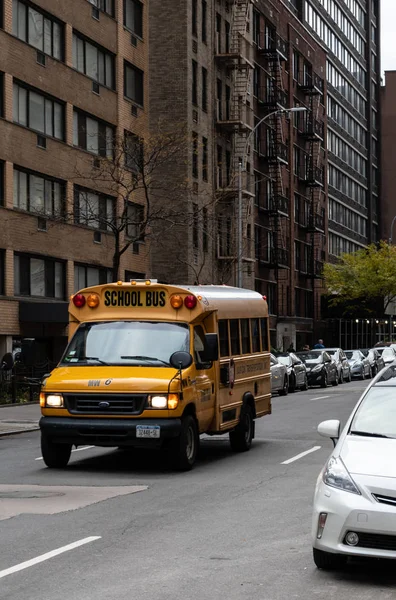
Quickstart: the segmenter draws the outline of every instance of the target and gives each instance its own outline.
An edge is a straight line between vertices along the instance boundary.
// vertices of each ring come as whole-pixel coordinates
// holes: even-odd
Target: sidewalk
[[[20,433],[37,430],[39,429],[38,422],[40,418],[40,407],[38,403],[36,404],[24,404],[0,405],[0,437]]]

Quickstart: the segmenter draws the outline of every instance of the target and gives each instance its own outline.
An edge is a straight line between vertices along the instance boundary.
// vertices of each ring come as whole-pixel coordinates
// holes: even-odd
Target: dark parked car
[[[302,360],[292,352],[290,353],[280,353],[276,355],[279,362],[287,367],[287,371],[289,380],[289,392],[295,392],[296,389],[305,390],[308,388],[307,372],[306,367]]]
[[[383,358],[376,348],[371,349],[361,349],[361,351],[365,357],[369,359],[372,374],[372,378],[386,365]]]
[[[341,384],[345,382],[350,382],[352,378],[349,363],[347,358],[344,352],[341,348],[326,348],[326,353],[330,354],[337,367],[338,378],[338,382]]]
[[[371,377],[371,369],[369,360],[363,354],[360,350],[346,350],[345,353],[347,357],[350,364],[351,368],[352,377],[360,377],[363,381],[366,377],[369,378]]]
[[[308,384],[311,386],[319,385],[325,388],[330,383],[334,386],[338,386],[338,374],[336,365],[329,354],[325,350],[321,350],[312,350],[304,352],[299,352],[295,354],[305,363],[307,370]]]

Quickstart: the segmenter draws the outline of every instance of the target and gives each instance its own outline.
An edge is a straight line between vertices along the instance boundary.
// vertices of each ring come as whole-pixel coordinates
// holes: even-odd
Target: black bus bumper
[[[174,418],[170,419],[114,419],[108,418],[104,419],[57,417],[42,417],[39,422],[41,433],[53,442],[70,444],[78,446],[85,445],[91,445],[107,447],[119,447],[123,446],[160,448],[164,441],[178,436],[181,429],[181,419]],[[137,438],[137,426],[160,426],[160,438]]]

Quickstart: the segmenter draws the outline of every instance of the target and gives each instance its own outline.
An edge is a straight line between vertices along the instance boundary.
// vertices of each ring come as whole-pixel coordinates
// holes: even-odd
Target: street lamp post
[[[396,214],[393,218],[390,229],[389,245],[393,244],[392,243],[393,237],[393,229],[394,223],[396,219]]]
[[[243,156],[239,157],[238,174],[238,209],[237,216],[238,222],[237,233],[238,237],[237,274],[237,286],[241,288],[243,287],[243,267],[242,263],[243,245],[243,211],[242,188],[242,172],[246,170],[245,161],[250,141],[252,137],[261,124],[265,122],[269,117],[276,115],[288,114],[298,112],[307,112],[307,107],[293,107],[291,108],[281,108],[266,115],[257,123],[247,137],[245,146]]]

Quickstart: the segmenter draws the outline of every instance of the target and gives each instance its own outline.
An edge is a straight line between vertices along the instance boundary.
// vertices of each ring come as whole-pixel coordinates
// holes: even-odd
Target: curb
[[[35,426],[37,427],[27,428],[22,430],[20,429],[12,431],[2,432],[0,432],[0,438],[23,433],[30,432],[38,431],[40,428],[39,426]]]
[[[14,403],[0,404],[0,409],[2,408],[6,408],[11,407],[9,408],[23,407],[37,405],[39,405],[39,402],[34,402],[20,403],[16,402],[18,403]]]

